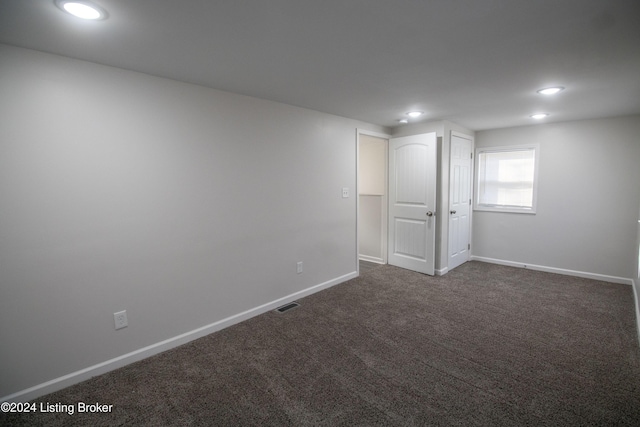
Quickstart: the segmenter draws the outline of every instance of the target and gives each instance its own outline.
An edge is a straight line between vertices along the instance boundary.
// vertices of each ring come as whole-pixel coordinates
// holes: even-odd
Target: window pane
[[[478,204],[488,206],[498,206],[528,208],[533,208],[533,197],[535,154],[535,149],[522,149],[511,151],[496,151],[480,152],[478,157],[479,171]]]

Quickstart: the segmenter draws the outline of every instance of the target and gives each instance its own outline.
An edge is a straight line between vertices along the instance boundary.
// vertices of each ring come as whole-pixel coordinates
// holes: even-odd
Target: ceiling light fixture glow
[[[407,112],[406,115],[412,118],[416,118],[424,114],[424,112],[420,111],[410,111],[412,112]]]
[[[539,120],[543,119],[549,116],[549,114],[547,113],[537,113],[530,116],[530,117],[534,119]]]
[[[401,119],[397,121],[402,124],[407,124],[409,122],[408,119]]]
[[[548,87],[550,88],[546,88],[538,90],[537,93],[545,95],[553,95],[558,93],[563,90],[564,90],[564,87]]]
[[[56,5],[62,10],[76,17],[87,20],[101,20],[106,19],[107,15],[106,11],[100,7],[92,3],[85,1],[56,0]]]

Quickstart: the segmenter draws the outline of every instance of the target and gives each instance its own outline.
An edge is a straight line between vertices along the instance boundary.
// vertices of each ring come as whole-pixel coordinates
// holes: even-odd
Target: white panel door
[[[470,137],[452,134],[451,139],[450,164],[449,226],[448,249],[448,269],[450,270],[469,260],[471,192],[471,167],[472,163],[471,154],[472,145]]]
[[[426,134],[390,139],[389,144],[389,217],[388,264],[431,275],[434,275],[436,210],[436,133]]]

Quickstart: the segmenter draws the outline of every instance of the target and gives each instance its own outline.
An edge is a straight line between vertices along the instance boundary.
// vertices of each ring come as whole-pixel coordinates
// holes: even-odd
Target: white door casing
[[[437,139],[435,133],[425,134],[389,139],[389,215],[388,264],[427,274],[434,275],[435,252],[437,154]]]
[[[470,230],[471,194],[472,142],[471,137],[453,132],[451,136],[450,157],[450,186],[448,218],[449,223],[448,250],[448,271],[468,261],[470,254]]]

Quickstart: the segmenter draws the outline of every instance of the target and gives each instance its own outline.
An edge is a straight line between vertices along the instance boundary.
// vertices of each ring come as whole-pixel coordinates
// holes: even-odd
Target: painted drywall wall
[[[395,128],[392,132],[392,137],[400,137],[435,132],[438,139],[438,167],[437,176],[438,182],[437,186],[436,233],[436,253],[435,266],[436,274],[446,274],[448,271],[448,237],[449,229],[448,225],[449,199],[449,192],[450,170],[449,170],[451,131],[459,132],[474,137],[475,132],[457,124],[449,121],[444,120],[412,124]]]
[[[358,223],[359,231],[359,258],[366,261],[382,263],[384,258],[383,249],[383,221],[385,218],[384,211],[388,207],[384,205],[382,196],[363,195],[359,195],[359,219]]]
[[[356,188],[356,128],[385,133],[386,129],[349,119],[58,56],[0,45],[0,248],[0,397],[7,396],[244,312],[311,287],[356,273],[356,197],[342,198],[342,187]],[[115,331],[113,312],[127,309],[129,327]],[[304,272],[296,275],[296,262],[304,261]]]
[[[640,209],[639,207],[637,226],[636,254],[635,257],[636,263],[634,273],[635,271],[633,284],[634,288],[634,293],[636,313],[636,322],[638,337],[640,342]],[[637,191],[640,192],[640,189]]]
[[[474,211],[472,253],[476,256],[628,279],[636,277],[635,267],[638,206],[640,202],[640,169],[636,168],[640,155],[640,115],[605,119],[578,121],[476,132],[476,147],[502,146],[537,143],[540,147],[538,193],[538,207],[536,215]]]
[[[638,215],[637,228],[637,232],[636,255],[636,263],[635,274],[634,276],[636,280],[636,289],[640,291],[640,209]],[[640,192],[640,188],[638,191]]]
[[[386,157],[386,140],[368,135],[360,135],[359,170],[358,169],[359,178],[359,193],[371,195],[384,195],[386,191],[385,167]]]

